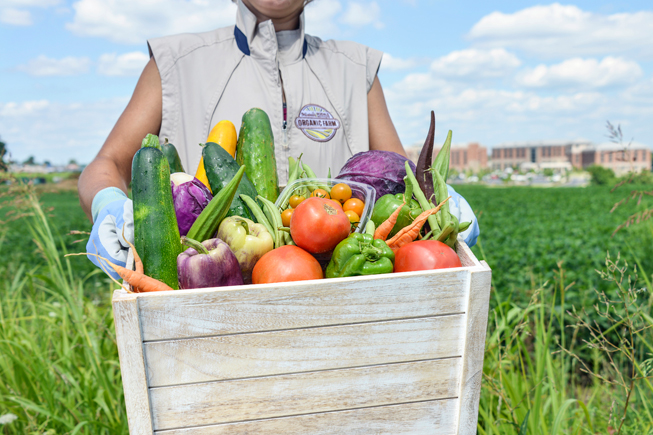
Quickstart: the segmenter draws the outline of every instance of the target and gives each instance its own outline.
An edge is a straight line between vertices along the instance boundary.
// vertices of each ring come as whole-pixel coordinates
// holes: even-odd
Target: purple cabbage
[[[205,240],[201,243],[208,252],[199,254],[195,248],[188,248],[177,257],[177,267],[179,283],[181,289],[205,288],[238,285],[243,285],[243,279],[238,261],[235,255],[227,244],[218,238]],[[196,247],[201,250],[201,245]]]
[[[380,198],[387,194],[395,194],[405,192],[405,185],[403,179],[406,174],[405,165],[407,158],[395,152],[371,150],[358,153],[351,157],[345,164],[336,178],[339,179],[359,182],[367,184],[373,187],[376,191],[376,198]],[[409,165],[415,173],[415,164],[409,160]]]
[[[213,197],[208,188],[200,181],[191,175],[181,172],[177,172],[170,175],[173,201],[179,229],[181,236],[186,235],[197,218]]]

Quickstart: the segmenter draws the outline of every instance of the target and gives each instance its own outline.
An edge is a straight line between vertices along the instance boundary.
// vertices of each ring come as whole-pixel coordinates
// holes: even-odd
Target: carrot
[[[436,207],[432,209],[429,209],[423,212],[408,226],[402,229],[393,237],[387,241],[388,246],[395,252],[401,247],[415,240],[419,234],[424,224],[429,216],[438,212],[440,209],[451,197],[450,196],[443,201]]]
[[[121,266],[113,264],[106,259],[96,254],[86,253],[76,253],[72,254],[65,255],[67,256],[91,255],[103,260],[126,282],[138,293],[145,292],[172,290],[168,285],[162,282],[137,271],[133,271]]]
[[[384,241],[386,240],[391,231],[395,225],[402,207],[406,204],[404,200],[404,203],[397,208],[376,230],[373,237],[375,239],[380,239]]]
[[[141,259],[136,250],[135,246],[124,237],[124,225],[122,231],[122,236],[123,238],[127,243],[131,249],[133,254],[134,260],[135,271],[142,274],[144,273],[144,267]]]

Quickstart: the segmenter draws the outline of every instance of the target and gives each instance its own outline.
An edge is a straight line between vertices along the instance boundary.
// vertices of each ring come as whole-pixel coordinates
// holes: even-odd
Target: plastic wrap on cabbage
[[[186,173],[179,172],[171,174],[171,184],[173,200],[178,225],[181,237],[186,235],[197,218],[213,197],[211,193],[205,185],[196,178]]]
[[[407,158],[394,152],[372,150],[358,153],[351,157],[345,164],[336,178],[340,179],[360,182],[365,183],[375,188],[376,192],[376,198],[380,198],[387,194],[395,194],[405,192],[405,187],[403,179],[406,174],[405,165]],[[412,161],[408,161],[414,173],[415,171],[415,165]]]

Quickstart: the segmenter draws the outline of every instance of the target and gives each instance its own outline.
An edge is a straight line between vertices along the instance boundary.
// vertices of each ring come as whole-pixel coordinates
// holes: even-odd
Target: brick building
[[[469,170],[476,172],[483,168],[487,168],[488,164],[488,157],[487,148],[477,143],[470,143],[468,144],[452,144],[450,162],[450,167],[460,172]],[[417,162],[423,143],[419,143],[406,148],[407,155],[413,162]],[[433,156],[436,156],[441,148],[434,148]]]
[[[639,172],[643,170],[651,170],[652,162],[651,150],[642,144],[638,143],[632,143],[628,146],[625,146],[613,143],[603,143],[587,149],[573,155],[572,160],[573,165],[578,168],[585,168],[593,164],[612,169],[617,176],[622,175],[630,171]]]

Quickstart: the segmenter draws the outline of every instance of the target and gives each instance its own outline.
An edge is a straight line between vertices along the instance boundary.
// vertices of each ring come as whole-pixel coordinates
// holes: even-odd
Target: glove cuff
[[[97,216],[102,209],[108,204],[114,201],[121,199],[128,199],[128,197],[123,191],[118,188],[114,187],[109,187],[99,191],[94,197],[92,203],[92,209],[91,207],[93,223],[97,217]]]

